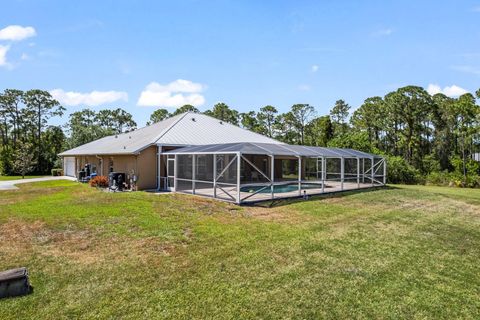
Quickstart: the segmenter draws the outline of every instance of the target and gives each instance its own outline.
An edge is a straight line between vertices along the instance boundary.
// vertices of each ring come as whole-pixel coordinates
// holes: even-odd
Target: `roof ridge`
[[[278,140],[259,133],[254,131],[243,128],[239,125],[236,125],[226,121],[224,121],[208,115],[202,114],[203,115],[219,121],[223,122],[223,123],[231,126],[236,127],[242,130],[247,131],[255,135],[260,136],[264,138],[267,138],[278,143],[279,144],[286,144],[283,142]]]
[[[188,114],[191,112],[186,112],[180,115],[179,114],[179,118],[162,131],[157,137],[155,137],[151,143],[155,143],[161,138],[170,130],[181,120]]]

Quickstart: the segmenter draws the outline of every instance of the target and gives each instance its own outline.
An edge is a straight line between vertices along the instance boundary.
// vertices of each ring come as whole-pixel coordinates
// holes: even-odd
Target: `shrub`
[[[90,179],[89,183],[91,187],[95,187],[104,188],[108,187],[108,177],[104,176],[97,176],[91,179]]]
[[[478,175],[470,174],[472,175],[467,175],[465,183],[465,187],[472,188],[476,188],[480,187],[480,176]]]
[[[480,187],[480,164],[472,159],[466,159],[465,164],[465,177],[464,174],[464,166],[462,158],[458,156],[451,156],[450,161],[454,170],[450,173],[451,177],[448,185],[452,186],[461,187],[466,187],[475,188]]]
[[[429,174],[426,178],[426,183],[432,185],[446,186],[457,187],[464,187],[475,188],[480,187],[480,176],[473,174],[467,175],[465,179],[461,173],[455,172],[441,171],[443,172],[433,172]]]
[[[395,156],[386,156],[387,164],[387,175],[388,183],[393,183],[397,184],[399,183],[408,184],[412,184],[421,183],[423,179],[420,175],[419,171],[412,166],[406,161],[401,157]]]
[[[63,176],[63,169],[59,168],[54,168],[56,169],[52,169],[51,172],[52,176]]]
[[[451,173],[446,170],[445,171],[433,172],[427,175],[426,180],[426,184],[430,185],[447,186],[456,185],[456,181],[461,180],[461,177],[456,176],[454,173]]]

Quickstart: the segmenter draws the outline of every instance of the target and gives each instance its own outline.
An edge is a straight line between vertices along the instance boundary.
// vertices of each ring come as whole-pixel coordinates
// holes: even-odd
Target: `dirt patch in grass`
[[[160,258],[174,254],[179,245],[162,241],[155,237],[150,237],[138,239],[134,239],[127,237],[103,237],[91,231],[71,229],[63,230],[54,230],[49,228],[42,222],[25,222],[17,220],[10,220],[0,226],[0,256],[15,257],[36,253],[44,256],[65,259],[71,262],[85,265],[108,262],[139,261],[147,263],[153,263]]]

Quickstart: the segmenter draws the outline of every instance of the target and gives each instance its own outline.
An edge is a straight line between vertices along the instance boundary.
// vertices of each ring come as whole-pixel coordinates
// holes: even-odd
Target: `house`
[[[126,174],[128,180],[135,176],[137,188],[141,190],[166,190],[207,196],[237,203],[242,203],[297,196],[307,196],[313,194],[384,185],[386,180],[386,164],[382,157],[350,149],[328,148],[289,145],[276,140],[202,114],[187,112],[143,128],[131,132],[105,137],[62,153],[65,175],[78,177],[78,173],[86,164],[90,164],[91,171],[99,175],[106,175],[110,172],[121,172]]]
[[[163,184],[168,176],[173,176],[173,170],[168,171],[167,158],[161,156],[165,151],[187,146],[220,143],[250,142],[280,144],[281,142],[202,114],[187,112],[131,132],[105,137],[72,149],[59,154],[63,158],[64,174],[68,176],[76,177],[78,173],[87,163],[91,165],[92,171],[100,175],[106,175],[110,172],[123,172],[130,175],[136,174],[138,180],[137,185],[139,189],[164,189],[168,187]]]

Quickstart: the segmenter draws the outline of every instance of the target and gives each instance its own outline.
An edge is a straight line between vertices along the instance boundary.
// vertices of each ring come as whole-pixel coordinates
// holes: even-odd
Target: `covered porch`
[[[165,182],[172,191],[211,197],[239,204],[295,197],[305,197],[313,195],[381,186],[386,183],[386,163],[382,157],[350,149],[329,148],[275,144],[245,143],[235,143],[231,144],[219,144],[187,147],[164,152],[163,155],[170,167],[170,175]]]

